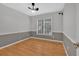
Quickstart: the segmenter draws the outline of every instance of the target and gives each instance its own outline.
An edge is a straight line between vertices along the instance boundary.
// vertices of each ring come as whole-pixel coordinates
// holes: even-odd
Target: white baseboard
[[[73,43],[77,43],[75,41],[71,39],[68,35],[63,32],[63,36],[64,35]],[[64,45],[64,48],[67,55],[68,56],[67,50],[66,49]]]
[[[68,56],[67,50],[66,49],[64,44],[63,42],[64,51],[65,49],[66,56]]]
[[[36,38],[38,37],[28,37],[30,38],[26,38],[15,42],[4,46],[2,47],[0,47],[0,49],[2,49],[13,45],[21,42],[25,40],[27,40],[31,38]],[[63,43],[63,41],[53,40],[46,39],[42,38],[37,38],[41,40],[45,40],[50,41],[59,42]]]
[[[64,41],[53,40],[49,39],[39,38],[37,39],[44,40],[56,42],[62,43],[66,54],[67,57],[68,55],[68,54],[63,42]],[[30,37],[33,38],[38,38],[36,37]]]
[[[44,40],[51,41],[63,43],[63,41],[55,40],[43,38],[33,37],[30,38],[37,38],[41,40]]]
[[[31,31],[21,31],[17,32],[13,32],[5,33],[0,33],[0,36],[4,35],[15,34],[20,33],[29,32]]]
[[[29,38],[25,38],[27,39],[23,39],[10,44],[6,45],[2,47],[0,47],[0,49],[2,49],[13,45],[21,42],[25,40],[31,39]]]
[[[58,31],[54,31],[53,32],[58,33],[62,33],[64,32]]]
[[[71,39],[68,35],[63,32],[63,34],[73,43],[77,43],[75,41]]]
[[[2,47],[0,47],[0,49],[2,49],[13,45],[21,42],[25,40],[27,40],[31,38],[38,38],[36,37],[28,37],[30,38],[26,38],[22,40],[17,41],[8,45],[6,45]],[[63,41],[54,40],[42,38],[39,38],[37,39],[44,40],[50,41],[63,43],[63,46],[65,50],[67,56],[68,56],[67,51],[64,45]],[[61,31],[61,33],[62,33],[62,32]],[[63,32],[63,34],[64,34],[64,33]]]

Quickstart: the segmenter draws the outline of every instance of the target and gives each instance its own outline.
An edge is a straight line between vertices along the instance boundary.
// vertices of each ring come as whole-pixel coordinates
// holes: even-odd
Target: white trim
[[[4,33],[0,33],[0,36],[4,35],[15,34],[20,33],[29,32],[31,31],[17,31],[19,32],[14,32]]]
[[[37,39],[44,40],[51,41],[63,43],[63,41],[54,40],[50,39],[43,38],[39,38]],[[36,37],[30,37],[33,38],[38,38]]]
[[[66,49],[64,44],[63,42],[64,51],[65,49],[66,56],[68,56],[67,50]]]
[[[36,38],[38,37],[31,37],[29,38],[28,38],[21,40],[15,42],[8,45],[6,45],[2,47],[0,47],[0,49],[2,49],[13,45],[21,42],[25,40],[29,40],[31,38]],[[42,38],[38,38],[38,39],[42,40],[46,40],[49,41],[62,43],[66,54],[68,56],[66,49],[64,45],[63,41],[54,40]]]
[[[68,35],[63,32],[63,34],[73,43],[77,43],[71,39]],[[67,55],[68,56],[67,50],[66,49],[64,45],[64,48]]]
[[[66,54],[67,57],[68,55],[68,54],[63,42],[63,41],[54,40],[42,38],[39,38],[37,39],[44,40],[56,42],[62,43]],[[36,37],[30,37],[33,38],[38,38]]]
[[[17,41],[13,43],[6,45],[2,47],[0,47],[0,49],[2,49],[13,45],[21,42],[25,40],[31,39],[29,38],[25,38],[25,39]]]
[[[58,33],[62,33],[64,32],[58,31],[52,31]]]
[[[73,43],[77,43],[71,39],[68,35],[63,32],[63,34]]]
[[[2,49],[13,45],[21,42],[25,40],[27,40],[31,38],[36,38],[38,37],[28,37],[30,38],[26,38],[22,40],[17,41],[13,43],[6,45],[2,47],[0,47],[0,49]],[[41,40],[45,40],[50,41],[59,42],[63,43],[63,41],[54,40],[42,38],[37,38]]]

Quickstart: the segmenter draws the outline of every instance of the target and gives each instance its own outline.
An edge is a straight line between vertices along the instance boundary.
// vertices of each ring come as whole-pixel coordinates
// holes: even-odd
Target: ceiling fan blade
[[[40,10],[38,9],[40,8],[35,8],[36,11]]]
[[[31,9],[31,7],[27,7],[30,9]]]

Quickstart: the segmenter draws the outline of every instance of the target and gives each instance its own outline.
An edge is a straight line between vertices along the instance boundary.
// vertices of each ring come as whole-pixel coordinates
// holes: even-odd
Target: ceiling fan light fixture
[[[35,13],[35,10],[30,11],[33,13]]]
[[[39,8],[35,8],[35,3],[30,4],[32,5],[32,7],[28,7],[28,9],[30,9],[33,13],[39,10]]]

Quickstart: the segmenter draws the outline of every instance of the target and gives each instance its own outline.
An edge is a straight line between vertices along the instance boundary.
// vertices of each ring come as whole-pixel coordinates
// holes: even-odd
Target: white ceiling
[[[14,9],[24,13],[30,16],[32,16],[46,13],[52,12],[61,11],[64,7],[64,3],[36,3],[35,7],[38,7],[39,9],[39,11],[35,12],[36,13],[30,12],[32,11],[28,9],[28,6],[31,6],[31,3],[4,3],[2,4],[6,6]]]

